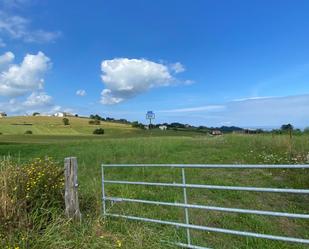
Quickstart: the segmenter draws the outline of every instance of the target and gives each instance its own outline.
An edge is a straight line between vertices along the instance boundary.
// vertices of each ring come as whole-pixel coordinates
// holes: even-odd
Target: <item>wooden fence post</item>
[[[65,158],[64,162],[65,166],[65,213],[67,217],[80,221],[81,219],[81,214],[79,209],[78,192],[77,171],[77,158],[75,157],[67,157],[69,158]]]

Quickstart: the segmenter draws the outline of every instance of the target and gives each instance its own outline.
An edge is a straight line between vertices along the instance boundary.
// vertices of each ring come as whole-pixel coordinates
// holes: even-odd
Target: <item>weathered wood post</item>
[[[65,166],[65,213],[67,217],[80,221],[81,219],[81,214],[79,209],[78,192],[77,171],[77,158],[75,157],[67,157],[69,158],[65,158],[64,162]]]

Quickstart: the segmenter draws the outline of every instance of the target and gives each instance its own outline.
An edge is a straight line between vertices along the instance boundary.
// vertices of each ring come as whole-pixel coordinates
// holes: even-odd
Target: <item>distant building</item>
[[[252,129],[248,128],[249,129],[244,129],[244,132],[242,133],[249,134],[257,134],[258,133],[256,129]]]
[[[64,112],[57,112],[52,116],[59,117],[64,117],[64,115],[65,117]]]
[[[52,116],[59,117],[73,117],[76,115],[66,112],[57,112]]]
[[[167,130],[167,126],[165,125],[161,125],[160,124],[159,129],[163,131],[163,130]]]
[[[8,115],[4,112],[0,112],[0,118],[6,117]]]
[[[212,135],[222,135],[223,133],[219,130],[211,130],[210,133]]]

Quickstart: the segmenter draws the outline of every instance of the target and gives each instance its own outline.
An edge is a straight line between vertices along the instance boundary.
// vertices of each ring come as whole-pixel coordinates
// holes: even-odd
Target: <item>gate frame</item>
[[[237,165],[215,164],[101,164],[102,180],[102,207],[104,217],[115,217],[160,224],[170,225],[187,229],[186,232],[187,243],[173,242],[168,242],[183,248],[200,249],[211,249],[209,248],[191,244],[191,240],[190,229],[212,232],[222,233],[242,236],[259,238],[296,243],[309,244],[309,239],[305,239],[292,237],[271,235],[258,233],[219,228],[190,224],[189,213],[190,208],[195,209],[210,210],[214,211],[238,213],[261,215],[292,218],[296,218],[309,219],[309,214],[302,214],[282,212],[266,211],[250,209],[230,208],[223,207],[188,204],[187,188],[216,189],[216,190],[265,192],[276,193],[309,194],[309,189],[271,188],[244,187],[219,185],[187,184],[186,181],[185,168],[197,168],[208,169],[212,168],[221,169],[309,169],[309,165],[304,164],[290,165]],[[169,168],[181,168],[182,183],[168,183],[146,182],[125,181],[113,180],[105,180],[104,168],[110,168],[111,167],[141,167],[154,168],[158,167]],[[106,197],[105,184],[116,184],[133,185],[154,186],[183,188],[183,203],[178,203],[155,201],[128,198],[114,197]],[[136,216],[125,215],[110,213],[107,212],[106,205],[106,201],[117,202],[126,202],[177,207],[178,208],[184,208],[184,223],[175,222],[157,219],[152,219]]]

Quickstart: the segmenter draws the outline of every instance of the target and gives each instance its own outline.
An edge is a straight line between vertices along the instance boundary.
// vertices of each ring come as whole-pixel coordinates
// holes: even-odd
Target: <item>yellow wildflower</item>
[[[122,244],[120,240],[117,240],[117,246],[120,247],[122,246]]]

